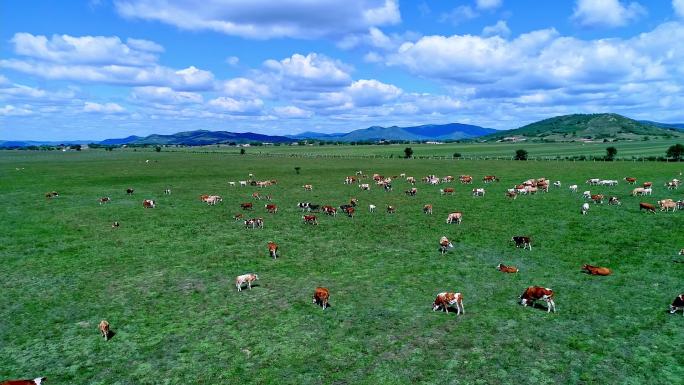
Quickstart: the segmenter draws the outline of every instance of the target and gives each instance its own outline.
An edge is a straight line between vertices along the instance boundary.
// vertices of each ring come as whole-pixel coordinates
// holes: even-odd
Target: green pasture
[[[177,384],[676,384],[684,379],[684,316],[668,314],[668,304],[683,291],[684,265],[677,253],[684,245],[684,212],[640,213],[637,203],[665,198],[684,199],[684,189],[667,191],[662,184],[684,172],[684,164],[652,162],[545,162],[298,158],[251,156],[252,151],[293,151],[291,146],[248,148],[245,156],[166,151],[0,152],[0,374],[0,379],[45,377],[52,384],[150,385]],[[375,187],[366,193],[342,182],[357,170],[386,175],[474,175],[476,183],[467,187],[454,182],[456,196],[439,196],[439,186],[417,185],[418,196],[406,197],[407,182],[398,179],[389,193]],[[549,153],[565,145],[448,145],[438,146],[413,145],[416,155],[470,153],[509,154],[521,146],[535,156]],[[569,193],[567,186],[593,177],[621,180],[619,186],[585,189],[623,198],[622,206],[592,205],[587,216],[580,215],[581,195]],[[356,218],[319,216],[319,226],[303,225],[298,201],[339,206],[353,197],[360,199]],[[519,181],[541,177],[562,181],[563,187],[547,193],[507,200],[503,192]],[[554,289],[558,313],[517,305],[517,297],[531,284]],[[258,179],[276,179],[279,184],[258,191],[271,194],[280,211],[275,215],[264,212],[264,202],[251,199],[255,187],[229,187],[227,181],[247,180],[250,172]],[[303,146],[302,151],[339,152],[343,154],[403,153],[403,146]],[[441,291],[463,292],[465,316],[431,311],[433,297]],[[264,230],[249,230],[233,220],[241,202],[255,202],[255,211],[244,215],[265,217]],[[647,151],[663,155],[669,143],[617,143],[619,156]],[[653,197],[631,197],[622,178],[628,176],[655,183]],[[252,290],[235,291],[234,277],[252,271],[260,276]],[[310,302],[316,286],[330,288],[330,308],[323,310]],[[596,278],[579,272],[584,262],[609,267],[614,275]],[[484,175],[498,175],[502,181],[487,186],[484,198],[469,195]],[[533,251],[517,249],[508,241],[514,234],[533,237]],[[102,318],[108,320],[115,334],[109,342],[101,339],[96,326]],[[446,234],[456,245],[447,255],[439,255],[438,239]],[[224,200],[213,208],[199,201],[199,194],[220,194]],[[462,225],[446,225],[445,216],[456,209],[465,213]],[[266,244],[270,240],[280,244],[280,259],[269,259]],[[518,266],[521,272],[507,275],[494,269],[499,262]],[[575,147],[566,150],[601,154],[605,148]],[[155,199],[158,208],[143,210],[142,199]],[[434,204],[434,216],[424,215],[420,209],[427,203]],[[387,204],[398,207],[394,216],[383,212]],[[59,191],[60,197],[47,201],[45,192]],[[102,196],[111,196],[111,204],[97,204]],[[303,192],[302,184],[313,184],[313,192]],[[379,207],[372,215],[366,208],[372,203]],[[136,190],[132,197],[124,192],[129,186]]]

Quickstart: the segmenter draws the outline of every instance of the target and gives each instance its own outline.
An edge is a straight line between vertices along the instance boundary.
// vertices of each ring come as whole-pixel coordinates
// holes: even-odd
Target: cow
[[[120,225],[121,224],[117,221],[114,221],[112,224],[112,228],[118,228]]]
[[[352,184],[356,182],[356,178],[351,176],[347,176],[345,179],[344,184]]]
[[[222,202],[222,197],[215,195],[211,195],[204,201],[209,205],[215,205],[217,204],[215,203]]]
[[[329,300],[329,291],[327,288],[321,287],[317,287],[314,292],[313,296],[312,297],[312,303],[322,306],[323,310],[327,308]]]
[[[586,264],[582,265],[582,270],[587,273],[591,275],[595,275],[606,276],[612,274],[612,271],[608,268],[604,267],[594,266]]]
[[[243,218],[243,214],[242,213],[238,213],[233,216],[233,217],[235,221],[237,221]]]
[[[684,256],[684,249],[681,249],[679,253],[677,254],[682,255]]]
[[[555,181],[553,184],[554,187],[559,188],[561,187],[561,181]]]
[[[472,184],[473,179],[472,176],[466,175],[461,175],[459,178],[460,183],[465,184]]]
[[[614,196],[611,196],[609,199],[608,204],[611,205],[621,205],[621,202],[618,197]]]
[[[252,210],[253,208],[253,203],[249,202],[245,202],[247,203],[241,203],[240,205],[241,209],[246,210]]]
[[[516,273],[519,271],[517,267],[513,266],[508,266],[503,264],[500,264],[496,267],[499,271],[503,272],[508,273]]]
[[[516,199],[518,194],[516,193],[515,189],[511,189],[514,191],[507,191],[505,194],[507,195],[505,196],[514,200]]]
[[[521,248],[522,246],[523,250],[528,247],[531,252],[532,247],[531,242],[531,238],[528,236],[512,236],[511,241],[515,243],[516,248]]]
[[[261,200],[262,197],[261,196],[259,192],[253,192],[252,197],[257,200]]]
[[[234,187],[236,186],[236,182],[232,181],[230,181],[228,182],[229,186]]]
[[[45,377],[40,377],[38,378],[33,379],[11,380],[7,380],[0,383],[0,385],[39,385],[44,384],[42,383],[48,379]]]
[[[665,186],[669,189],[677,189],[678,187],[678,183],[672,181],[665,184]]]
[[[199,196],[199,200],[203,202],[207,202],[206,201],[209,197],[209,195],[205,194],[203,194]]]
[[[310,204],[309,202],[299,202],[297,205],[299,209],[301,209],[303,211],[307,211]]]
[[[318,225],[317,218],[315,215],[303,215],[302,218],[305,224]]]
[[[481,188],[477,188],[472,190],[472,196],[484,196],[485,194],[485,189]]]
[[[651,204],[643,202],[640,202],[639,204],[640,208],[640,212],[642,209],[647,211],[648,212],[656,213],[655,206]]]
[[[386,210],[388,214],[392,214],[396,213],[396,207],[389,205],[388,205],[386,209]]]
[[[405,191],[405,194],[408,196],[416,196],[417,192],[417,188],[412,188],[410,189]]]
[[[347,207],[345,210],[346,213],[348,217],[352,218],[354,217],[355,209],[354,207]]]
[[[653,183],[651,182],[644,182],[642,186],[645,188],[653,187],[652,186]]]
[[[500,179],[495,176],[491,176],[492,175],[488,176],[484,176],[483,179],[482,179],[484,183],[490,183],[495,181],[498,182],[499,180]]]
[[[313,186],[310,184],[306,184],[301,187],[303,187],[305,191],[312,191]]]
[[[171,194],[171,190],[170,188],[166,188],[164,191],[164,195],[169,195]]]
[[[684,294],[681,294],[676,297],[675,298],[669,308],[669,313],[673,314],[678,310],[682,310],[684,316]]]
[[[134,191],[134,189],[132,188],[127,188],[126,191],[127,195],[133,195]]]
[[[376,210],[376,205],[372,204],[370,204],[369,207],[369,212],[375,212]]]
[[[322,211],[326,214],[332,216],[336,216],[337,210],[335,207],[329,205],[325,205],[323,206],[322,207]]]
[[[52,198],[59,197],[59,194],[55,191],[51,191],[53,192],[47,192],[45,195],[46,199],[50,199]]]
[[[453,248],[453,244],[452,243],[446,236],[442,236],[439,242],[441,255],[442,254],[448,253],[447,252],[449,248]]]
[[[590,196],[592,197],[591,198],[595,205],[596,203],[601,204],[603,203],[604,195],[600,194],[594,194]]]
[[[278,245],[275,243],[271,241],[269,241],[267,245],[268,245],[268,248],[269,254],[273,259],[277,259],[277,255]]]
[[[454,179],[454,177],[450,175],[444,177],[440,180],[444,183],[452,182]]]
[[[671,200],[672,199],[668,199],[666,200],[662,200],[657,202],[660,207],[660,211],[671,211],[669,210],[676,211],[677,207],[677,203]]]
[[[99,199],[99,203],[100,205],[105,204],[111,201],[110,197],[102,197]]]
[[[110,332],[110,326],[109,322],[105,320],[101,320],[101,321],[98,326],[100,333],[105,340],[106,342],[109,338]]]
[[[143,207],[146,208],[155,208],[156,206],[155,201],[153,200],[152,200],[147,199],[143,200]]]
[[[455,191],[455,189],[453,188],[444,188],[446,189],[441,189],[439,190],[441,195],[444,195],[448,194],[453,195]]]
[[[264,207],[268,213],[276,214],[278,209],[276,205],[274,204],[266,204]]]
[[[245,229],[246,228],[251,228],[253,229],[258,228],[263,229],[264,225],[264,223],[263,218],[252,218],[250,219],[244,220]]]
[[[240,186],[242,187],[246,187],[247,185],[247,181],[239,181]]]
[[[544,300],[547,304],[547,313],[549,313],[553,310],[554,314],[556,311],[555,303],[553,299],[554,295],[553,291],[551,289],[537,286],[529,286],[523,293],[519,298],[521,299],[521,305],[525,306],[525,307],[529,304],[534,305],[534,302],[538,300]]]
[[[440,292],[436,297],[432,305],[433,311],[435,311],[441,308],[448,314],[448,307],[453,307],[455,304],[457,315],[464,314],[464,308],[462,303],[463,297],[461,293],[445,292]]]
[[[259,279],[257,274],[250,273],[249,274],[245,274],[237,276],[235,280],[235,284],[237,289],[237,291],[242,291],[242,286],[245,282],[246,283],[248,284],[248,288],[251,290],[252,281],[253,282]]]
[[[447,225],[448,224],[452,224],[453,223],[460,224],[462,221],[462,216],[463,216],[462,212],[453,212],[449,214],[446,220]]]
[[[643,195],[644,195],[645,189],[641,187],[636,187],[638,188],[634,188],[631,193],[632,196]]]
[[[358,204],[358,199],[354,198],[351,198],[349,203],[352,207],[356,207]]]
[[[586,215],[589,210],[589,206],[590,207],[588,203],[583,203],[581,207],[581,213],[582,215]]]
[[[433,207],[432,204],[425,204],[423,207],[423,212],[426,214],[432,215],[433,211]]]
[[[588,190],[586,191],[584,191],[582,196],[583,196],[584,199],[590,199],[592,195],[590,191]]]
[[[391,183],[384,183],[383,186],[384,191],[386,192],[390,192],[392,191],[392,187]]]
[[[579,187],[575,184],[570,186],[569,185],[569,190],[574,193],[576,193],[578,188]]]
[[[416,182],[415,177],[406,177],[406,181],[411,184],[414,185],[415,185]]]
[[[636,184],[637,179],[632,177],[625,177],[624,180],[629,184]]]
[[[360,184],[359,187],[362,191],[369,191],[370,189],[370,185],[366,183],[364,184]]]

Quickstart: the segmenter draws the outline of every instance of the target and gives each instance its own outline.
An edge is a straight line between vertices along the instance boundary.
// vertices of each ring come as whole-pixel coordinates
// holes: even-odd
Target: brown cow
[[[636,178],[630,177],[625,177],[624,180],[629,184],[635,184],[637,180]]]
[[[443,188],[445,189],[440,189],[440,194],[443,195],[449,194],[452,195],[454,194],[455,190],[454,188]]]
[[[591,195],[591,197],[592,201],[593,200],[595,204],[597,203],[601,204],[603,203],[604,195],[602,194],[595,194]]]
[[[346,206],[345,211],[348,217],[352,218],[354,217],[355,209],[354,207],[347,207]]]
[[[146,208],[155,208],[156,206],[155,201],[153,200],[145,199],[143,202],[143,207]]]
[[[426,214],[428,214],[432,215],[433,211],[433,207],[432,204],[425,204],[423,208],[423,212]]]
[[[643,185],[644,188],[648,188],[653,186],[651,185],[654,183],[650,182],[644,182]]]
[[[612,274],[612,272],[609,268],[594,266],[586,264],[582,266],[582,270],[591,275],[595,275],[606,276]]]
[[[318,304],[322,306],[323,310],[327,309],[329,298],[329,291],[327,288],[321,287],[317,287],[314,292],[312,299],[314,304]]]
[[[508,266],[501,264],[500,263],[497,267],[498,270],[502,272],[509,273],[516,273],[519,271],[517,267],[513,266]]]
[[[41,377],[33,379],[13,380],[7,380],[0,383],[0,385],[41,385],[45,380],[46,382],[46,377]]]
[[[251,210],[253,208],[253,204],[250,202],[246,202],[248,203],[241,203],[240,207],[244,210]]]
[[[277,254],[278,246],[276,243],[269,241],[268,244],[269,255],[274,259],[277,259]]]
[[[101,321],[98,326],[98,328],[101,334],[106,341],[109,339],[110,331],[110,326],[109,322],[105,320],[101,320]]]
[[[442,292],[437,295],[434,301],[432,307],[434,312],[440,308],[442,308],[448,314],[448,308],[454,305],[456,306],[457,314],[458,315],[462,313],[464,314],[464,308],[462,303],[463,297],[461,293]]]
[[[274,204],[267,204],[266,203],[265,208],[269,214],[270,213],[276,214],[278,209],[277,210],[277,206]]]
[[[303,215],[302,218],[305,224],[318,225],[317,218],[315,215]]]
[[[519,298],[521,299],[521,304],[527,307],[528,303],[533,305],[535,301],[540,300],[547,302],[547,312],[556,312],[555,303],[553,299],[554,295],[553,291],[551,289],[538,286],[529,286],[523,293]]]
[[[494,182],[494,181],[498,182],[499,180],[500,179],[495,176],[484,176],[483,178],[483,182],[486,183]]]
[[[648,203],[642,202],[639,203],[640,208],[640,212],[643,208],[644,209],[648,212],[656,213],[656,209],[654,205]]]
[[[446,236],[442,236],[440,239],[439,244],[440,242],[440,250],[441,254],[446,254],[449,248],[453,248],[453,244],[452,243]]]

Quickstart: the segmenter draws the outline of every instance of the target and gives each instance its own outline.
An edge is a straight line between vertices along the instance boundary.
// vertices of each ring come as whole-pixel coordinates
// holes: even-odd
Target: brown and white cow
[[[521,247],[524,249],[529,248],[530,251],[532,248],[531,241],[531,237],[527,236],[512,236],[511,241],[515,243],[516,248],[520,248]]]
[[[273,259],[277,259],[277,256],[278,246],[275,242],[269,241],[267,245],[268,245],[268,248],[269,254]]]
[[[455,191],[455,189],[453,188],[444,188],[439,190],[441,195],[447,195],[445,194],[453,195]]]
[[[336,216],[337,210],[335,207],[329,205],[325,205],[323,206],[322,207],[322,211],[326,214],[332,216]]]
[[[251,210],[253,208],[253,204],[251,202],[247,202],[245,203],[241,203],[240,205],[241,209],[246,210]]]
[[[490,183],[495,181],[498,182],[499,180],[500,179],[495,176],[490,175],[488,176],[484,176],[483,178],[483,182],[486,183]]]
[[[110,197],[101,197],[99,200],[100,205],[105,204],[111,201]]]
[[[447,253],[447,252],[449,248],[453,248],[453,244],[452,243],[446,236],[442,236],[440,239],[439,243],[440,245],[440,252],[443,254]]]
[[[639,203],[640,208],[640,212],[642,209],[647,211],[648,212],[656,213],[656,207],[653,205],[648,203],[642,202]]]
[[[323,310],[327,309],[330,294],[328,289],[323,287],[317,287],[314,292],[313,296],[312,297],[312,302],[321,306],[322,306]]]
[[[468,175],[461,175],[459,178],[460,183],[465,184],[472,184],[473,179],[472,176]]]
[[[669,313],[673,314],[678,310],[682,310],[684,316],[684,294],[681,294],[676,297],[675,298],[670,306]]]
[[[396,213],[396,207],[389,205],[388,205],[386,209],[386,210],[388,214],[392,214]]]
[[[410,189],[405,191],[405,194],[409,196],[415,196],[417,193],[417,188],[412,188]]]
[[[637,180],[636,178],[630,177],[625,177],[624,180],[629,184],[635,184]]]
[[[242,285],[247,282],[248,286],[248,287],[251,291],[251,286],[254,281],[258,280],[258,275],[251,273],[247,274],[245,274],[237,276],[235,282],[235,286],[236,284],[237,291],[242,291]]]
[[[660,211],[676,211],[677,207],[677,203],[675,202],[671,199],[667,199],[658,201],[657,202],[660,208]]]
[[[264,207],[268,213],[276,214],[278,209],[276,204],[266,204]]]
[[[406,181],[411,184],[414,185],[415,185],[416,182],[415,177],[409,176],[411,177],[406,177]]]
[[[12,380],[8,380],[1,382],[0,381],[0,385],[40,385],[47,380],[46,377],[41,377],[33,379]]]
[[[604,195],[602,194],[592,194],[591,197],[592,201],[596,204],[601,204],[603,203]]]
[[[105,320],[101,320],[101,321],[98,326],[100,333],[105,340],[106,342],[109,338],[110,332],[110,326],[109,322]]]
[[[318,225],[317,218],[315,215],[303,215],[302,218],[305,224]]]
[[[519,298],[522,299],[520,303],[524,306],[527,306],[528,304],[533,305],[535,301],[540,300],[547,302],[547,312],[556,311],[555,303],[553,299],[554,295],[553,291],[551,289],[538,286],[529,286],[523,293]]]
[[[133,195],[134,191],[134,189],[132,188],[127,188],[126,191],[127,195]]]
[[[499,264],[497,267],[498,270],[502,272],[509,273],[516,273],[519,271],[517,267],[513,266],[508,266],[503,264]]]
[[[312,191],[313,187],[311,184],[306,184],[301,187],[303,187],[305,191]]]
[[[154,200],[146,199],[144,200],[143,201],[143,207],[146,208],[155,208],[156,206],[155,202]]]
[[[596,266],[586,264],[582,266],[582,270],[587,273],[591,275],[595,275],[606,276],[612,274],[612,272],[609,268]]]
[[[432,204],[425,204],[423,207],[423,212],[426,214],[432,215],[433,211],[433,207]]]
[[[354,217],[355,209],[354,207],[348,207],[346,208],[345,209],[345,213],[346,213],[348,217],[352,218]]]
[[[461,313],[465,314],[463,304],[463,297],[461,293],[445,292],[440,292],[436,297],[432,305],[433,311],[435,311],[441,308],[448,314],[448,308],[455,306],[457,311],[457,315],[460,315]]]
[[[47,192],[45,195],[46,199],[49,199],[54,198],[59,196],[59,194],[55,191],[51,191],[53,192]]]
[[[450,224],[454,223],[459,224],[462,222],[462,218],[463,216],[462,212],[453,212],[449,214],[446,220],[446,224]]]

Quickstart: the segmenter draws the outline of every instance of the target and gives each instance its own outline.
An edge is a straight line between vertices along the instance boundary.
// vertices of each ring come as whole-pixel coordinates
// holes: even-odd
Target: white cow
[[[242,286],[245,282],[247,283],[250,290],[251,290],[251,283],[257,280],[258,280],[258,276],[255,274],[244,274],[236,277],[236,287],[238,291],[242,291]]]
[[[239,181],[241,187],[247,186],[247,181]]]
[[[576,193],[578,188],[578,185],[574,184],[574,185],[569,186],[569,190],[574,193]]]
[[[554,187],[560,188],[561,186],[561,182],[559,181],[555,181],[553,184]]]
[[[583,198],[588,199],[592,198],[591,197],[591,192],[588,190],[583,192]]]
[[[587,203],[583,203],[581,207],[581,213],[582,215],[586,215],[589,209],[590,205]]]
[[[369,212],[375,212],[376,210],[376,206],[372,204],[370,204],[369,207]]]

